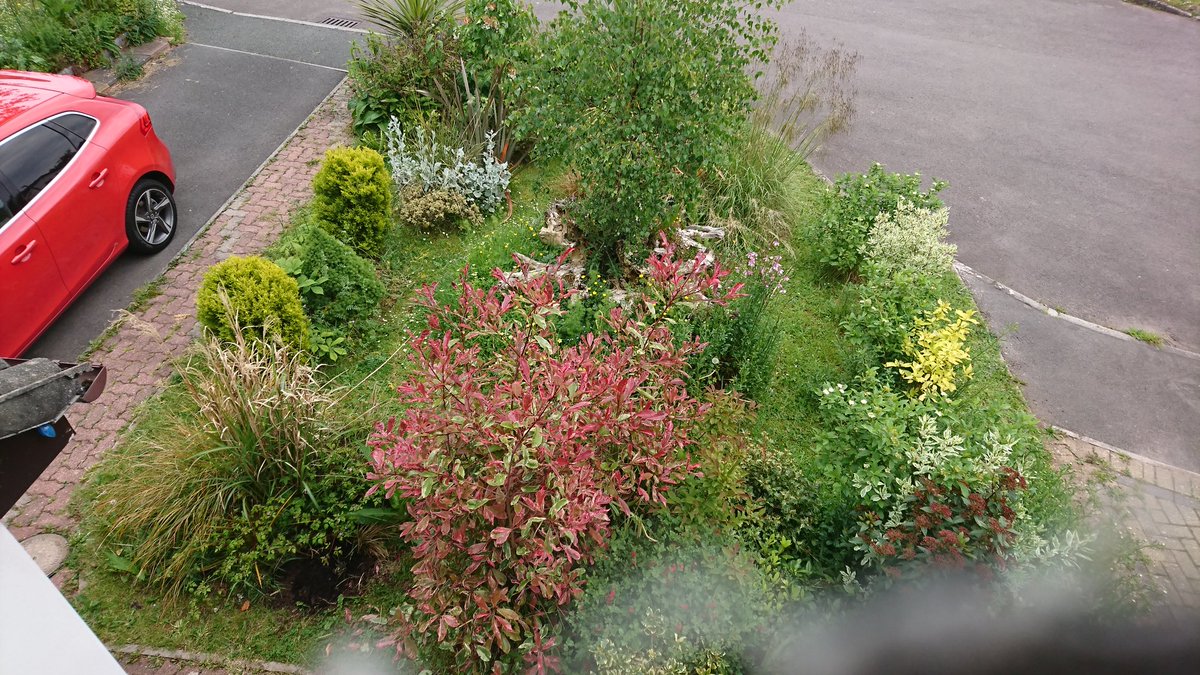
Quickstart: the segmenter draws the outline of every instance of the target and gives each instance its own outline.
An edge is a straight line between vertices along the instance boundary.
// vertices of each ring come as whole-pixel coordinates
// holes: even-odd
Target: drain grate
[[[358,25],[358,21],[350,19],[335,17],[328,17],[319,23],[326,25],[343,28],[352,28]]]

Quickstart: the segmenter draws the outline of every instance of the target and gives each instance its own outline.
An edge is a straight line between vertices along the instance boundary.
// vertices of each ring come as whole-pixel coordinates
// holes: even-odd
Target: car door
[[[68,294],[57,265],[36,222],[22,214],[13,214],[11,193],[0,182],[0,357],[17,357],[47,326],[66,305]]]
[[[97,124],[95,118],[75,113],[68,113],[48,119],[21,133],[20,137],[6,142],[1,160],[15,192],[41,190],[28,204],[26,214],[37,223],[54,253],[68,291],[76,293],[82,290],[120,250],[124,242],[123,227],[123,199],[117,195],[115,175],[110,176],[106,150],[89,141]],[[14,142],[20,143],[19,148],[9,149]],[[29,153],[21,159],[21,151]]]

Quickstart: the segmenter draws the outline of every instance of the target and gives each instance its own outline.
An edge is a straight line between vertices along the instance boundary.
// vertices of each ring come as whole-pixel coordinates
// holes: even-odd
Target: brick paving
[[[1058,461],[1079,467],[1086,473],[1101,467],[1110,468],[1118,474],[1114,486],[1120,498],[1106,504],[1116,525],[1124,528],[1149,545],[1145,551],[1149,561],[1147,572],[1160,593],[1156,601],[1158,609],[1176,620],[1195,619],[1200,613],[1200,474],[1127,453],[1094,441],[1067,434],[1050,445]]]
[[[311,197],[311,182],[326,148],[353,143],[347,110],[348,88],[344,81],[198,236],[163,275],[160,294],[147,302],[136,314],[127,315],[116,330],[89,359],[107,366],[109,383],[97,402],[74,407],[67,414],[77,432],[68,445],[2,520],[18,541],[48,531],[69,535],[78,524],[66,508],[85,471],[116,443],[122,429],[129,423],[137,406],[159,391],[172,371],[172,361],[183,354],[198,333],[195,315],[195,295],[203,275],[211,265],[230,256],[259,253],[277,238],[293,208]],[[53,579],[60,586],[71,573],[64,570]]]

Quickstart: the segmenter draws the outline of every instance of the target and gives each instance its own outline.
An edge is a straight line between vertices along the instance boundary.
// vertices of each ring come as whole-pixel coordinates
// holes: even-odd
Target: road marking
[[[283,61],[303,65],[326,69],[342,73],[348,73],[346,69],[339,68],[292,59],[247,51],[195,42],[185,42],[186,45],[208,48],[223,51]]]
[[[371,32],[364,29],[342,27],[295,19],[240,12],[227,9],[189,0],[179,0],[181,4],[193,6],[204,9],[242,17],[277,21],[302,25],[365,34]]]
[[[972,276],[1006,293],[1020,302],[1038,311],[1048,315],[1105,335],[1130,342],[1142,342],[1123,332],[1058,311],[995,280],[976,271],[963,263],[955,261],[954,266],[958,273]],[[1163,351],[1167,351],[1186,358],[1200,361],[1200,354],[1166,344],[1153,348]]]

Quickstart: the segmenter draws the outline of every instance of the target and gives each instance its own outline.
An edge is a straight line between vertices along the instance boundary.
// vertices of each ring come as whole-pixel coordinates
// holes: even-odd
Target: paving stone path
[[[1058,462],[1078,467],[1084,474],[1101,469],[1110,469],[1118,474],[1115,485],[1119,499],[1107,501],[1106,507],[1115,527],[1124,528],[1149,545],[1145,552],[1150,561],[1146,570],[1157,589],[1156,610],[1178,620],[1200,616],[1200,474],[1120,451],[1092,440],[1064,434],[1049,445]]]
[[[94,403],[74,406],[67,414],[77,432],[65,449],[2,520],[19,541],[46,531],[69,535],[78,523],[68,511],[68,503],[86,471],[116,442],[122,429],[130,422],[137,406],[159,391],[172,371],[172,361],[183,355],[198,333],[195,315],[195,295],[203,275],[211,265],[230,256],[259,253],[278,237],[293,207],[311,198],[311,182],[326,148],[353,143],[347,109],[348,87],[343,81],[298,130],[194,240],[163,275],[161,293],[144,304],[136,313],[127,316],[89,359],[107,366],[108,384],[102,396]],[[53,577],[59,587],[72,572],[63,571]]]

